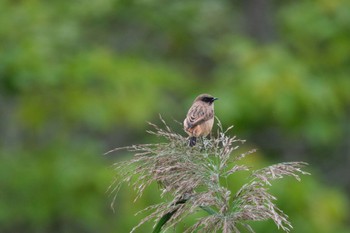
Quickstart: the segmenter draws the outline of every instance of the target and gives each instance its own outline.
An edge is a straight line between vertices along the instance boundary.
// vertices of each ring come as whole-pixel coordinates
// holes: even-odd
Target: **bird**
[[[198,137],[205,137],[210,134],[213,126],[214,120],[214,101],[219,99],[208,94],[201,94],[196,97],[192,105],[189,110],[183,123],[184,131],[190,136],[189,141],[189,146],[192,147],[195,145]]]

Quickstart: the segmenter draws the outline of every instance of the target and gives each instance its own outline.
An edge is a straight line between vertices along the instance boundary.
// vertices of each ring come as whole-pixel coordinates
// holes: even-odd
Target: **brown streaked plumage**
[[[190,141],[189,145],[193,147],[196,143],[196,138],[201,136],[206,137],[211,131],[213,126],[214,120],[214,101],[218,99],[208,94],[200,94],[194,101],[191,107],[188,112],[186,117],[184,121],[184,129],[186,133],[190,136]]]

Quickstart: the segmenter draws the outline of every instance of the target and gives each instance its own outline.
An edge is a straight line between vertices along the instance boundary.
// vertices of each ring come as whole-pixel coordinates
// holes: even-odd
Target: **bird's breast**
[[[214,118],[212,118],[192,128],[188,128],[186,127],[187,123],[184,122],[185,128],[185,130],[189,136],[199,137],[202,136],[206,137],[205,136],[209,135],[212,129],[214,121]]]

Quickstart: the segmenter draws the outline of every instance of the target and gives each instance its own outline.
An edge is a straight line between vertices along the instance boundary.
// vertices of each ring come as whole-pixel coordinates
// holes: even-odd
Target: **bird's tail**
[[[196,144],[196,137],[190,137],[189,142],[189,146],[192,147]]]

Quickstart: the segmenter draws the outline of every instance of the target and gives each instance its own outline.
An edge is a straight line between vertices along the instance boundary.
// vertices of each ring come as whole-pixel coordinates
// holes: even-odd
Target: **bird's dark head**
[[[216,100],[219,99],[208,94],[202,94],[200,95],[195,99],[195,103],[197,101],[201,101],[206,103],[210,105]]]

